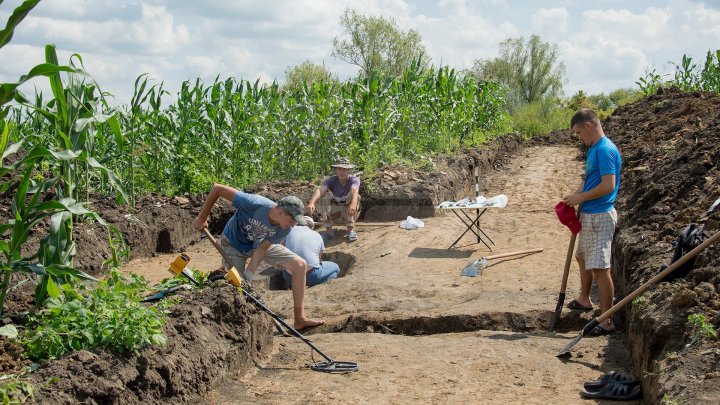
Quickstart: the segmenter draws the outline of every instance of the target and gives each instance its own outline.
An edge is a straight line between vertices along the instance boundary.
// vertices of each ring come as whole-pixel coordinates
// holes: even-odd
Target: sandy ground
[[[469,316],[502,318],[499,314],[537,317],[547,315],[555,309],[570,233],[556,218],[553,208],[563,195],[570,193],[579,185],[583,164],[576,159],[578,150],[570,147],[527,148],[502,169],[484,175],[482,194],[488,198],[503,193],[509,198],[506,209],[489,209],[481,218],[481,227],[495,243],[492,251],[467,234],[453,250],[446,250],[465,228],[452,213],[424,220],[425,228],[409,231],[395,225],[358,225],[359,241],[349,244],[339,238],[329,245],[329,251],[340,251],[353,255],[357,260],[347,276],[306,290],[306,311],[310,317],[323,317],[329,324],[313,331],[312,340],[334,359],[359,362],[360,372],[338,376],[312,372],[305,365],[311,361],[309,347],[298,339],[277,337],[273,356],[236,382],[219,388],[208,397],[208,403],[365,403],[582,403],[579,393],[583,381],[594,379],[611,369],[628,371],[629,363],[622,332],[603,338],[584,338],[576,347],[572,360],[561,361],[554,356],[580,328],[566,333],[549,333],[539,328],[522,333],[498,319],[498,331],[483,330],[461,333],[435,334],[428,329],[420,337],[374,333],[327,333],[353,317],[364,319],[404,319]],[[519,258],[491,260],[480,277],[460,277],[460,271],[471,258],[541,247],[544,252]],[[145,275],[152,282],[169,276],[166,270],[174,254],[130,262],[123,270]],[[219,256],[206,240],[188,247],[192,266],[209,271],[219,267]],[[268,306],[285,317],[292,317],[291,291],[265,291],[262,296]],[[566,302],[577,294],[579,278],[573,262]],[[586,313],[583,319],[565,309],[563,317],[574,317],[583,324],[592,317]]]

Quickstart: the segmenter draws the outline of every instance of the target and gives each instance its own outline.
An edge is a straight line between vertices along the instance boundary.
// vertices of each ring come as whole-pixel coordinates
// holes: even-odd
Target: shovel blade
[[[479,265],[480,260],[476,259],[469,262],[463,269],[461,273],[461,276],[475,277],[481,274],[482,272]]]
[[[556,357],[563,358],[567,358],[571,357],[572,353],[571,352],[572,348],[582,339],[583,335],[581,332],[579,335],[574,338],[557,354],[556,353]]]

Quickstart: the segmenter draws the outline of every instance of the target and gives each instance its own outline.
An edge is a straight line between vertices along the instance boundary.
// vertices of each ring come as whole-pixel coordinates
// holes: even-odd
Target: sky
[[[679,62],[685,53],[703,64],[708,50],[720,50],[720,0],[697,1],[685,0],[592,0],[567,1],[493,0],[260,0],[43,0],[19,25],[11,42],[0,50],[0,83],[14,82],[34,66],[44,61],[44,45],[55,44],[61,64],[67,64],[72,54],[80,54],[86,70],[105,91],[114,94],[114,104],[128,104],[135,80],[140,74],[148,73],[153,83],[162,83],[174,95],[185,80],[211,82],[218,76],[261,82],[284,81],[286,70],[307,61],[323,65],[343,81],[355,76],[359,68],[331,56],[333,37],[344,37],[339,18],[348,7],[362,14],[392,19],[402,31],[417,29],[433,65],[452,66],[459,70],[470,68],[476,59],[491,59],[499,56],[499,43],[506,39],[538,35],[543,41],[558,44],[561,62],[566,66],[565,96],[570,96],[581,89],[588,94],[607,93],[619,88],[636,86],[635,82],[653,68],[659,73],[671,73],[673,68],[668,61]],[[20,0],[5,0],[0,5],[0,27],[4,24]],[[47,79],[36,79],[20,88],[29,96],[37,89],[47,91]]]

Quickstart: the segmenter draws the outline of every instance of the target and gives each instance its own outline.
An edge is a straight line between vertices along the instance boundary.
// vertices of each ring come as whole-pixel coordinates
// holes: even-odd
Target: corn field
[[[18,96],[8,115],[9,143],[22,142],[27,151],[40,144],[54,151],[80,156],[85,159],[52,160],[50,171],[62,173],[65,196],[87,201],[90,192],[108,193],[118,189],[131,204],[138,193],[155,192],[169,195],[204,192],[215,182],[241,187],[261,181],[284,179],[311,179],[329,172],[332,161],[339,156],[347,156],[365,171],[402,159],[412,160],[465,145],[477,145],[501,131],[506,120],[503,93],[496,84],[459,76],[452,68],[423,68],[419,61],[406,68],[401,77],[391,78],[375,74],[364,81],[320,82],[292,91],[284,91],[276,84],[267,86],[231,78],[207,84],[197,80],[184,82],[172,103],[164,107],[163,102],[172,98],[162,84],[153,84],[145,74],[137,78],[131,103],[121,107],[111,107],[97,84],[82,69],[82,58],[75,54],[69,63],[74,72],[58,72],[50,77],[53,93],[50,101],[37,94],[32,100]],[[47,62],[57,65],[53,51],[47,55]]]

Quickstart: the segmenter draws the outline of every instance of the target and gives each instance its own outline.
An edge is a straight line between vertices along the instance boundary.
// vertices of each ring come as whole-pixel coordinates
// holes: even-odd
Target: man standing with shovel
[[[581,109],[576,112],[571,120],[571,128],[576,136],[589,148],[586,157],[585,179],[582,187],[573,194],[564,197],[563,201],[570,206],[581,206],[580,222],[581,228],[576,256],[580,272],[581,287],[580,295],[568,305],[572,309],[592,309],[590,294],[593,278],[597,284],[603,313],[611,308],[614,295],[614,287],[611,276],[611,246],[618,215],[614,207],[620,183],[620,175],[622,160],[618,149],[615,144],[606,137],[596,113],[590,109]],[[614,321],[610,318],[584,335],[589,336],[605,335],[615,331]]]

